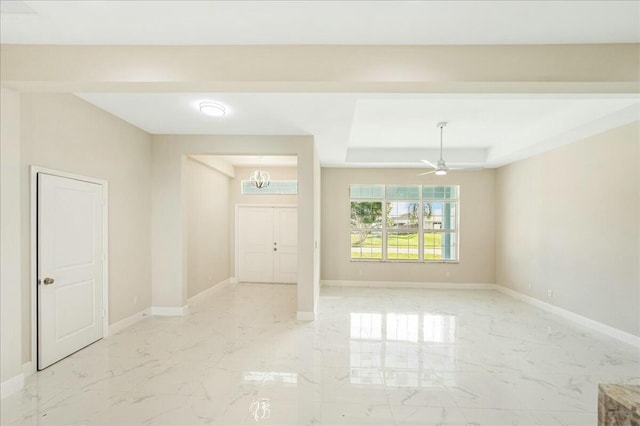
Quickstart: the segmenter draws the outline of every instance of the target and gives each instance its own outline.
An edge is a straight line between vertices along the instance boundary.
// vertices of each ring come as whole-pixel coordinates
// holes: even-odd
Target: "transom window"
[[[298,184],[297,180],[271,180],[270,185],[262,188],[258,188],[249,180],[241,180],[241,194],[246,195],[272,195],[276,194],[281,195],[297,195],[298,191]]]
[[[458,257],[458,200],[459,186],[395,185],[355,185],[350,185],[351,223],[351,260],[406,261],[456,261]]]

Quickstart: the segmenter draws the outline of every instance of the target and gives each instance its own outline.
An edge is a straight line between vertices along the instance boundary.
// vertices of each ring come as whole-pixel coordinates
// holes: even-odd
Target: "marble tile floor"
[[[360,424],[383,425],[596,425],[598,383],[640,384],[640,354],[638,349],[589,330],[494,291],[337,288],[323,288],[316,322],[295,321],[296,288],[284,285],[237,284],[201,298],[186,317],[150,317],[109,338],[101,340],[27,379],[24,390],[0,402],[2,425],[187,425],[204,424],[253,425],[341,425]]]

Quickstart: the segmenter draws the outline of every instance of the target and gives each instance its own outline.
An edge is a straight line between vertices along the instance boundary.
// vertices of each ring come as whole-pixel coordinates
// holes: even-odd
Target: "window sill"
[[[350,259],[350,262],[361,263],[403,263],[426,264],[458,264],[461,262],[458,260],[398,260],[391,260],[369,259]]]

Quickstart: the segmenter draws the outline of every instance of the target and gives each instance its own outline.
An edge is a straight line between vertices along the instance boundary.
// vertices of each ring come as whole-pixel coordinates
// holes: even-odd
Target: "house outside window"
[[[441,262],[458,261],[459,186],[407,185],[355,185],[350,185],[351,225],[351,260],[388,261]]]

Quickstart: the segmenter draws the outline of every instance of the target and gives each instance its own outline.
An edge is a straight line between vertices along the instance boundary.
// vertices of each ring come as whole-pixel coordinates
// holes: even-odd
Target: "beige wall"
[[[322,168],[322,257],[321,280],[398,281],[417,282],[495,283],[494,203],[494,170],[452,172],[442,177],[433,176],[419,177],[420,169],[366,169]],[[350,217],[349,184],[433,184],[460,185],[460,228],[459,263],[422,263],[350,261]]]
[[[229,177],[194,160],[188,160],[187,178],[188,182],[188,240],[187,255],[188,259],[187,274],[188,297],[192,297],[218,283],[230,278],[229,259],[230,246],[229,235]]]
[[[639,222],[640,162],[639,158],[640,124],[636,122],[501,168],[497,172],[497,282],[501,285],[635,335],[640,336]],[[547,293],[549,289],[554,293],[550,298]]]
[[[317,153],[317,146],[314,146],[314,172],[317,177],[314,182],[314,196],[313,200],[314,206],[314,234],[315,242],[313,258],[314,256],[314,282],[320,282],[321,278],[321,257],[322,237],[321,233],[322,213],[322,171],[319,159]],[[315,288],[315,297],[316,305],[313,310],[315,310],[320,297],[320,285]]]
[[[22,324],[21,311],[21,301],[20,225],[20,94],[2,87],[0,94],[0,203],[0,230],[1,234],[0,259],[0,311],[2,315],[0,335],[0,381],[5,381],[20,375],[22,371],[22,332],[28,330],[27,324]]]
[[[241,181],[249,179],[250,174],[257,168],[235,167],[235,178],[231,180],[231,185],[230,196],[231,194],[229,215],[230,219],[230,239],[231,243],[230,250],[230,269],[237,277],[237,271],[235,271],[236,249],[235,233],[236,221],[236,207],[238,204],[267,205],[297,205],[297,195],[257,195],[249,194],[245,195],[241,194]],[[269,172],[272,180],[297,180],[297,167],[268,167],[264,166],[263,169]]]
[[[151,299],[150,268],[150,178],[151,140],[147,133],[69,94],[22,94],[22,119],[21,133],[22,141],[21,161],[22,259],[23,293],[22,300],[24,332],[23,358],[26,362],[30,357],[30,287],[29,283],[30,225],[29,166],[33,165],[108,180],[109,187],[109,322],[113,323],[149,307]]]

